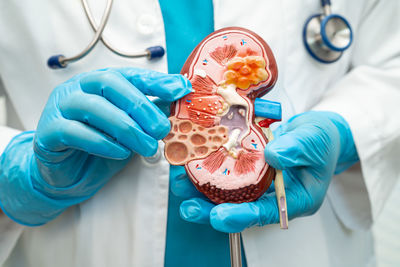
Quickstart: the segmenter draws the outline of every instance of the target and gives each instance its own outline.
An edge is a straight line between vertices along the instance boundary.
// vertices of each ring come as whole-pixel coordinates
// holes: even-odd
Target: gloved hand
[[[293,117],[287,122],[282,124],[274,133],[275,139],[268,144],[265,150],[265,157],[267,162],[276,169],[283,170],[287,201],[287,209],[289,219],[313,214],[318,210],[324,199],[332,176],[343,171],[359,160],[351,132],[347,123],[340,115],[330,112],[323,112],[311,111]],[[273,186],[258,200],[250,203],[234,204],[227,203],[218,205],[214,205],[193,191],[194,187],[183,173],[172,176],[171,189],[174,194],[185,198],[194,197],[188,200],[183,201],[180,207],[181,218],[190,222],[201,223],[210,223],[217,230],[224,232],[240,232],[246,228],[256,225],[260,226],[279,222],[279,217],[275,192]]]
[[[55,88],[50,97],[40,119],[36,132],[24,132],[12,140],[0,158],[0,207],[7,215],[19,223],[27,225],[41,225],[54,218],[69,206],[79,203],[89,198],[103,186],[112,176],[126,165],[133,153],[138,153],[144,156],[151,156],[157,151],[158,141],[166,136],[170,130],[170,122],[164,113],[144,95],[158,96],[164,101],[175,101],[191,91],[191,86],[187,79],[180,75],[170,75],[142,69],[124,68],[122,69],[106,69],[81,74]]]

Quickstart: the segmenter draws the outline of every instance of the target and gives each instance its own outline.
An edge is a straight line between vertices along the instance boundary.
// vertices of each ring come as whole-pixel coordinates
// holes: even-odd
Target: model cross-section
[[[261,129],[255,122],[254,100],[262,96],[272,89],[277,79],[277,66],[273,55],[269,47],[263,39],[251,31],[241,28],[233,27],[222,29],[213,33],[207,37],[196,47],[187,60],[181,72],[185,76],[191,81],[193,92],[173,104],[170,117],[171,131],[165,139],[165,157],[172,165],[184,165],[189,176],[194,185],[214,203],[237,203],[254,201],[262,195],[270,185],[275,174],[274,170],[264,160],[264,150],[268,140],[264,135]]]

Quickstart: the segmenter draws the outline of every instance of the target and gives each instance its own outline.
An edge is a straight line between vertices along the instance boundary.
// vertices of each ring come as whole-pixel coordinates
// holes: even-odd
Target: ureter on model
[[[238,129],[234,129],[231,133],[229,139],[223,146],[224,147],[229,151],[231,149],[236,146],[237,141],[241,131]]]
[[[245,114],[243,114],[246,122],[247,127],[247,131],[249,131],[249,123],[248,118],[249,106],[245,99],[236,92],[236,86],[232,84],[228,85],[222,83],[217,89],[217,94],[221,95],[225,101],[222,106],[222,107],[218,112],[218,116],[222,117],[226,115],[229,111],[231,106],[238,105],[236,106],[241,106],[245,108]],[[235,158],[237,157],[236,144],[247,135],[244,133],[240,140],[239,137],[241,133],[241,129],[234,129],[230,134],[227,142],[223,146],[229,153],[229,154]]]

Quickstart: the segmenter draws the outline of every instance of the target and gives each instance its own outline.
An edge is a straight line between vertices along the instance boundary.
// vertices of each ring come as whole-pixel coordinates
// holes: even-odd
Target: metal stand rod
[[[241,234],[239,233],[230,233],[229,235],[230,251],[231,267],[242,267],[241,247],[241,239],[240,241]]]

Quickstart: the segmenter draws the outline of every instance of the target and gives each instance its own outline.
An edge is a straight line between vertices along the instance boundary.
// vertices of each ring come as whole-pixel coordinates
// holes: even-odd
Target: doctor
[[[304,20],[320,8],[318,1],[228,1],[224,0],[206,1],[116,1],[104,35],[125,50],[137,50],[156,44],[166,45],[168,57],[154,62],[124,59],[111,53],[100,43],[87,57],[64,70],[49,70],[45,64],[48,57],[61,51],[72,54],[85,45],[92,33],[79,2],[41,0],[0,3],[0,34],[7,37],[0,40],[0,73],[9,104],[15,108],[16,114],[9,125],[15,125],[19,119],[25,131],[21,133],[9,127],[0,127],[0,205],[5,215],[0,215],[0,263],[5,266],[140,266],[229,266],[227,232],[242,231],[246,266],[374,266],[373,244],[370,227],[383,207],[392,187],[399,177],[400,126],[395,118],[400,116],[399,99],[400,70],[399,47],[399,3],[395,1],[335,1],[333,9],[347,17],[354,27],[355,35],[354,45],[335,64],[323,65],[313,60],[302,47],[301,30]],[[163,73],[177,73],[194,46],[215,29],[232,25],[246,27],[257,33],[271,45],[278,62],[281,77],[275,88],[266,98],[282,102],[285,120],[276,130],[276,140],[269,144],[265,152],[267,161],[276,168],[284,169],[287,191],[289,217],[294,218],[287,232],[279,231],[273,190],[269,191],[257,202],[238,205],[226,204],[215,206],[206,201],[194,191],[181,168],[170,167],[162,156],[162,139],[170,130],[164,107],[190,92],[192,86],[183,76]],[[93,12],[100,16],[104,7],[92,2]],[[152,103],[145,95],[156,96],[161,100]]]

